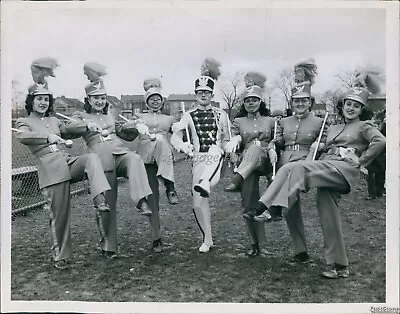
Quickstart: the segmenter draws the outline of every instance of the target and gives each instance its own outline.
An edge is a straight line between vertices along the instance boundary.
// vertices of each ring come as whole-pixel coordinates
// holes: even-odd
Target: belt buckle
[[[109,135],[106,137],[104,137],[100,135],[100,138],[101,142],[110,141],[111,139]]]
[[[256,139],[254,140],[253,141],[254,145],[259,146],[261,146],[261,142],[257,139]]]
[[[57,152],[58,150],[58,149],[56,144],[53,144],[49,145],[50,150],[53,152]]]

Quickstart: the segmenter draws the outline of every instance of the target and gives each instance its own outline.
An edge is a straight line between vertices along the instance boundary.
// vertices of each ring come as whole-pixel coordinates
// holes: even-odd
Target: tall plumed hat
[[[58,65],[57,60],[49,57],[44,57],[46,58],[42,58],[34,60],[31,65],[31,70],[32,76],[34,83],[28,87],[28,93],[32,95],[48,94],[52,94],[48,88],[48,84],[45,78],[49,76],[56,77],[53,71]]]
[[[149,97],[156,94],[160,96],[163,100],[163,97],[161,93],[161,81],[157,78],[149,78],[151,79],[146,79],[143,84],[144,89],[146,93],[145,92],[145,97],[144,95],[146,106]]]
[[[104,83],[101,77],[107,74],[106,69],[106,67],[100,64],[91,62],[85,64],[83,69],[85,74],[90,82],[85,88],[85,89],[87,96],[102,95],[107,94]]]
[[[219,68],[221,64],[219,62],[212,58],[206,58],[202,64],[201,67],[201,76],[197,79],[195,81],[195,92],[201,90],[207,90],[213,93],[215,82],[217,80],[221,73]]]
[[[355,81],[354,86],[347,91],[344,97],[344,100],[348,99],[353,100],[359,102],[365,106],[367,106],[367,100],[370,94],[377,94],[380,92],[379,73],[376,69],[363,68],[356,71],[355,77]]]
[[[316,77],[318,73],[317,70],[317,66],[314,59],[310,58],[311,59],[297,63],[294,67],[294,75],[295,83],[301,83],[305,81],[309,81],[313,86]]]
[[[294,76],[295,86],[291,89],[292,94],[292,98],[302,98],[311,97],[311,86],[314,84],[317,73],[317,66],[314,59],[310,59],[297,63],[294,67]]]
[[[243,99],[250,97],[256,97],[260,99],[261,101],[263,98],[263,91],[267,78],[263,74],[256,72],[248,72],[245,76],[244,78],[246,87],[246,90],[243,96]]]

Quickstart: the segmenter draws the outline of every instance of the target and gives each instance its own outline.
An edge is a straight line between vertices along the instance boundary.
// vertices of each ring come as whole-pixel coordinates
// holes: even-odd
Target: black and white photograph
[[[194,313],[399,313],[399,3],[390,1],[231,1],[86,1],[3,1],[1,7],[1,312]]]

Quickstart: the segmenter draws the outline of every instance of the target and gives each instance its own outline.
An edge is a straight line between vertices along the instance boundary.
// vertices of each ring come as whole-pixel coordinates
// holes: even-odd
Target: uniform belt
[[[58,152],[59,152],[59,150],[55,144],[54,144],[47,146],[38,151],[35,155],[39,158],[51,153]]]
[[[90,139],[89,139],[87,143],[88,145],[88,146],[100,143],[103,142],[110,141],[113,139],[110,136],[110,135],[106,137],[104,137],[100,135],[95,135],[97,136],[94,136]]]
[[[341,150],[354,150],[354,154],[358,156],[356,157],[360,157],[360,156],[359,152],[355,149],[354,148],[350,148],[334,146],[328,149],[327,154],[334,155],[336,155],[340,156],[341,154],[340,155]]]
[[[294,145],[289,145],[285,146],[285,151],[309,151],[310,147],[311,146],[307,145],[296,144]]]

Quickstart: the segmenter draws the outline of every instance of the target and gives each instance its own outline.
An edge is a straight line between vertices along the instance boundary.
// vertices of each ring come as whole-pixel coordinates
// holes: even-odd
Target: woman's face
[[[343,115],[347,121],[357,119],[360,115],[362,112],[363,105],[360,103],[356,101],[348,99],[346,99],[344,104],[343,107]]]
[[[41,115],[45,114],[49,108],[50,104],[50,96],[48,95],[36,95],[33,100],[33,111]]]
[[[308,98],[293,98],[292,101],[292,108],[295,113],[295,114],[300,115],[310,111],[309,110],[311,105],[311,103],[310,98],[306,97]]]
[[[255,113],[259,110],[261,102],[261,101],[259,98],[255,97],[248,97],[244,99],[244,104],[245,110],[249,113]]]
[[[100,112],[105,108],[107,102],[107,98],[105,94],[101,95],[95,95],[89,96],[89,102],[93,110]]]
[[[147,99],[147,103],[148,107],[154,111],[158,111],[162,107],[163,103],[162,97],[160,95],[156,94],[153,95],[152,95]]]

